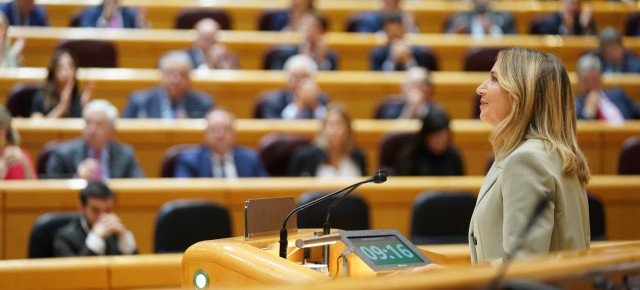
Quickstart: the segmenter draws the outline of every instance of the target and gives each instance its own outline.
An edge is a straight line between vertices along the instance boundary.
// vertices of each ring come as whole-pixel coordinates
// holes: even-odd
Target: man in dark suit
[[[640,73],[640,59],[630,52],[626,50],[622,43],[622,37],[614,27],[609,27],[600,32],[599,37],[600,46],[598,55],[601,61],[604,74],[605,73]]]
[[[59,229],[55,234],[53,244],[54,256],[59,257],[132,254],[137,253],[136,244],[133,234],[124,226],[118,216],[112,213],[115,197],[112,191],[103,183],[89,182],[85,188],[80,191],[79,198],[79,209],[81,216]]]
[[[144,175],[137,161],[133,148],[128,145],[116,142],[113,138],[115,131],[114,123],[118,115],[117,109],[106,100],[93,100],[83,108],[83,117],[86,123],[82,133],[82,137],[67,142],[51,153],[45,169],[47,178],[71,178],[75,177],[90,180],[106,180],[110,178],[142,178]]]
[[[197,34],[197,36],[191,47],[186,50],[192,62],[192,67],[199,69],[238,69],[239,67],[237,56],[232,52],[224,44],[217,42],[217,37],[220,26],[216,21],[210,18],[205,18],[198,21],[193,27]]]
[[[302,27],[303,25],[304,38],[301,44],[297,45],[282,45],[277,47],[274,58],[269,69],[278,70],[283,69],[286,61],[291,57],[298,54],[303,54],[308,56],[314,60],[320,70],[338,70],[338,56],[336,52],[328,47],[324,35],[327,29],[327,20],[320,14],[313,12],[304,17]]]
[[[166,119],[189,118],[202,118],[213,106],[213,98],[208,94],[190,89],[190,83],[189,72],[192,67],[190,59],[186,52],[179,50],[167,52],[160,60],[159,64],[162,75],[159,86],[154,87],[147,90],[138,91],[134,92],[129,96],[127,105],[123,114],[123,118],[161,118]]]
[[[474,7],[473,11],[455,14],[448,19],[444,29],[445,33],[461,33],[479,36],[486,35],[492,35],[497,36],[505,34],[517,34],[514,17],[510,13],[502,12],[497,12],[490,9],[491,0],[473,0]]]
[[[288,74],[287,88],[271,92],[264,96],[259,107],[258,118],[281,119],[323,119],[326,112],[326,105],[329,99],[326,95],[320,92],[313,78],[313,76],[317,70],[317,65],[311,58],[305,55],[296,55],[288,59],[284,66]]]
[[[379,11],[365,12],[361,14],[357,22],[355,29],[356,32],[365,33],[375,33],[383,29],[385,16],[392,13],[401,13],[403,16],[403,21],[406,32],[413,33],[418,33],[419,30],[415,23],[413,15],[411,13],[402,11],[400,5],[400,0],[384,0],[382,7]]]
[[[6,16],[11,26],[49,26],[46,10],[42,7],[34,6],[34,0],[14,0],[10,2],[0,4],[0,9]]]
[[[118,5],[118,0],[104,0],[102,4],[97,6],[91,7],[83,11],[80,20],[80,27],[95,27],[118,28],[143,28],[146,24],[145,13],[139,13],[135,9],[122,7]]]
[[[433,85],[430,80],[429,71],[421,67],[414,67],[407,70],[402,87],[403,94],[397,98],[397,102],[391,102],[388,106],[384,107],[377,117],[383,119],[416,119],[424,117],[428,113],[430,108],[434,105],[433,98]]]
[[[604,90],[602,86],[601,75],[601,64],[598,58],[591,54],[586,54],[579,59],[576,68],[578,75],[578,86],[580,93],[576,99],[576,111],[578,119],[598,119],[606,121],[613,124],[619,124],[628,119],[640,119],[640,107],[620,88],[616,88]]]
[[[370,69],[376,71],[390,71],[405,70],[411,67],[418,66],[425,67],[431,69],[436,69],[433,67],[428,67],[427,58],[428,53],[425,49],[409,45],[403,38],[405,29],[403,23],[401,12],[394,12],[384,16],[384,24],[383,28],[387,37],[387,45],[383,47],[378,47],[373,49],[370,55]]]
[[[584,9],[581,8],[581,4],[582,0],[562,0],[562,11],[548,15],[535,23],[533,28],[532,33],[546,35],[546,34],[559,35],[593,35],[596,33],[596,29],[592,14],[592,7],[588,6]]]
[[[247,147],[235,145],[235,131],[234,126],[235,116],[231,112],[221,109],[214,109],[205,116],[208,125],[204,133],[204,144],[188,150],[182,153],[177,157],[174,177],[217,177],[226,178],[249,177],[266,177],[268,175],[257,153],[252,149]]]

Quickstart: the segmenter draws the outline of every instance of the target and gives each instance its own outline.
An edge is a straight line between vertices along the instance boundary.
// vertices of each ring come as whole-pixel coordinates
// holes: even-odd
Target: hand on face
[[[394,59],[396,63],[406,64],[411,58],[412,57],[411,52],[411,50],[408,44],[407,44],[403,41],[398,40],[393,42],[390,49],[391,57],[391,59]]]
[[[296,101],[299,108],[309,108],[314,109],[318,104],[319,90],[314,80],[307,79],[301,82],[296,92]]]
[[[579,16],[579,21],[580,25],[583,29],[587,29],[589,26],[590,21],[591,23],[593,12],[593,7],[590,5],[585,5],[582,10]]]
[[[596,116],[599,106],[600,99],[600,95],[599,91],[593,90],[592,89],[585,97],[585,105],[584,103],[585,108],[584,109],[588,115]]]
[[[407,101],[410,105],[415,106],[421,105],[424,101],[424,95],[420,90],[420,89],[414,87],[414,88],[409,89],[407,96]]]
[[[6,146],[3,151],[1,156],[0,154],[0,162],[2,162],[7,166],[5,167],[9,168],[15,165],[24,161],[24,157],[19,147],[15,146]]]

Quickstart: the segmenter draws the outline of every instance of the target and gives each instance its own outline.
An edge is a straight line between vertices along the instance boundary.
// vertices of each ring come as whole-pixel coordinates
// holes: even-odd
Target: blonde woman
[[[288,172],[290,176],[344,177],[356,177],[366,175],[366,161],[363,152],[358,148],[353,145],[353,137],[354,133],[351,127],[351,118],[345,106],[334,104],[330,104],[327,108],[326,115],[322,122],[322,127],[317,136],[314,144],[298,148],[293,154],[290,161]]]
[[[481,97],[480,118],[494,127],[490,140],[496,159],[482,185],[470,224],[469,237],[472,263],[497,262],[505,261],[516,255],[544,254],[555,251],[590,248],[590,234],[588,205],[585,187],[590,178],[589,167],[576,141],[576,113],[570,81],[563,65],[555,56],[530,49],[512,48],[500,52],[487,80],[480,84],[476,91]],[[547,209],[541,214],[520,245],[518,241],[532,216],[536,205],[543,199],[548,199]]]

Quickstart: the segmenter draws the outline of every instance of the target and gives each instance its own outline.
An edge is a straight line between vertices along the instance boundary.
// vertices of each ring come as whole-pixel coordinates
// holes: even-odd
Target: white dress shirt
[[[224,156],[221,156],[216,153],[211,153],[211,160],[213,175],[215,177],[234,178],[238,178],[237,170],[233,154],[231,152],[227,152]]]
[[[356,164],[351,158],[347,157],[343,157],[339,164],[339,168],[336,168],[326,163],[323,163],[319,165],[316,172],[316,176],[322,178],[347,177],[358,177],[362,176],[362,173]]]

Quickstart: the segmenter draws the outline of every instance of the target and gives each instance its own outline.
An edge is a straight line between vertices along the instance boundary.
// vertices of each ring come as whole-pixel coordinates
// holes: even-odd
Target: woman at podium
[[[494,127],[489,139],[496,158],[481,187],[470,225],[469,240],[472,263],[505,261],[517,255],[541,254],[564,250],[589,248],[590,234],[587,196],[585,187],[590,178],[589,167],[576,141],[576,113],[570,81],[563,64],[553,55],[523,48],[511,48],[500,52],[488,78],[475,91],[481,96],[480,109],[480,118]]]

